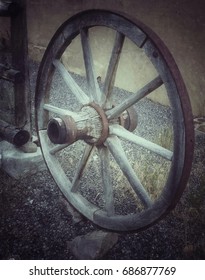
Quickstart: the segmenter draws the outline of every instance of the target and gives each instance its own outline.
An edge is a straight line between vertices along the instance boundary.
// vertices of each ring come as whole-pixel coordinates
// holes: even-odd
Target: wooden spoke
[[[86,74],[89,90],[91,99],[92,99],[99,104],[101,104],[102,94],[98,84],[96,74],[95,75],[93,60],[90,45],[88,31],[87,29],[81,29],[80,33],[81,37],[81,41],[83,52],[84,62],[85,64]]]
[[[125,36],[122,33],[116,32],[116,35],[114,44],[111,55],[107,71],[104,84],[103,91],[108,100],[110,95],[110,94],[112,91],[116,74],[118,64],[120,57],[121,52],[123,45]]]
[[[118,117],[124,111],[147,95],[155,90],[163,84],[163,82],[160,76],[158,76],[138,91],[133,95],[129,97],[120,104],[107,112],[106,114],[107,114],[108,119],[113,119],[111,118]]]
[[[66,109],[62,109],[52,105],[48,104],[44,104],[43,107],[43,109],[52,113],[62,116],[69,116],[73,118],[77,122],[84,121],[88,119],[88,114],[85,112],[79,111],[81,112],[74,112]]]
[[[64,149],[70,145],[68,144],[63,144],[55,145],[54,147],[50,148],[49,145],[50,141],[48,136],[47,134],[47,130],[45,129],[41,129],[43,130],[39,130],[39,134],[41,138],[41,143],[42,145],[46,145],[47,149],[47,152],[52,156],[53,156],[58,152]]]
[[[78,85],[72,77],[68,72],[62,63],[58,60],[54,60],[53,63],[56,68],[59,72],[63,78],[65,82],[77,99],[80,103],[84,105],[89,103],[90,101],[88,97]]]
[[[62,109],[52,105],[48,104],[44,104],[43,106],[44,110],[46,110],[53,113],[57,114],[61,116],[69,115],[70,116],[76,118],[78,117],[78,113],[76,113],[66,109]]]
[[[99,148],[99,150],[101,161],[101,170],[103,186],[104,191],[105,207],[106,211],[108,216],[113,216],[114,214],[114,201],[112,184],[111,180],[110,167],[109,152],[107,148],[103,146]]]
[[[121,145],[120,141],[117,137],[113,136],[112,136],[108,138],[107,137],[106,144],[123,173],[138,196],[146,208],[147,207],[151,207],[152,203],[152,202],[148,194],[144,188],[141,183],[128,160],[126,155]]]
[[[56,177],[54,177],[58,182],[56,183],[60,183],[65,186],[66,184],[67,188],[67,190],[64,186],[64,191],[66,191],[66,192],[70,189],[71,183],[69,179],[66,175],[62,168],[60,163],[55,155],[50,153],[48,145],[49,145],[49,141],[46,130],[39,130],[39,134],[42,148],[44,149],[44,156],[46,156],[47,160],[46,162],[49,168],[54,162],[55,166],[55,169],[53,170],[55,174]]]
[[[85,169],[88,162],[90,156],[93,149],[93,146],[87,145],[85,148],[84,152],[80,160],[79,161],[76,171],[76,172],[73,179],[71,189],[72,192],[76,192],[78,188],[80,180]]]
[[[71,144],[69,144],[65,143],[67,144],[62,144],[56,145],[52,148],[51,148],[49,152],[50,152],[51,155],[54,155],[58,152],[64,149],[70,145]]]
[[[166,159],[171,161],[173,156],[173,152],[158,145],[154,143],[136,135],[119,125],[112,125],[109,127],[109,131],[111,135],[115,135],[129,141],[134,143],[151,151],[157,154]]]

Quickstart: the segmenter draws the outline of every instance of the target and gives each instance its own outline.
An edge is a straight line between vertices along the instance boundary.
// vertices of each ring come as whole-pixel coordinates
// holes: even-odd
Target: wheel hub
[[[66,143],[71,144],[76,141],[81,139],[85,141],[90,144],[93,144],[97,146],[102,145],[108,136],[109,132],[109,123],[105,112],[100,106],[93,102],[89,104],[84,106],[83,106],[80,112],[78,112],[77,116],[72,116],[66,115],[62,117],[56,117],[49,120],[47,128],[47,133],[49,138],[52,143],[57,144],[64,144]],[[114,123],[122,125],[125,128],[132,131],[136,128],[137,124],[137,119],[135,110],[131,107],[126,111],[118,118],[110,120],[110,123]]]

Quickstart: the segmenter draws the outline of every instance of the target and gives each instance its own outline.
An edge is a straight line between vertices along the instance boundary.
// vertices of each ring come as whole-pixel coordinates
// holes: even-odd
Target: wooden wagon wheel
[[[107,229],[118,231],[140,230],[153,224],[164,216],[175,206],[183,191],[187,182],[190,172],[193,154],[194,139],[191,108],[188,96],[182,79],[178,69],[169,51],[157,35],[142,23],[111,11],[97,10],[89,10],[76,15],[68,20],[57,30],[46,51],[40,66],[37,81],[35,106],[36,110],[37,129],[43,153],[47,166],[60,189],[68,201],[79,211],[94,223]],[[146,117],[151,119],[146,124],[145,134],[140,135],[140,122],[144,123],[140,116],[140,104],[145,100],[150,104],[146,96],[153,95],[160,87],[169,101],[169,105],[167,109],[171,137],[172,143],[168,148],[155,139],[160,132],[156,129],[161,125],[154,125],[155,137],[146,136],[146,131],[152,130],[152,114],[147,110]],[[136,56],[146,57],[146,63],[152,65],[155,75],[148,78],[148,82],[133,93],[124,92],[118,93],[115,84],[120,67],[126,67],[120,62],[128,52],[126,47],[128,41],[136,52]],[[93,58],[93,46],[102,36],[95,37],[97,32],[109,32],[107,42],[111,40],[112,45],[104,77],[99,82],[97,59],[103,56]],[[69,60],[75,58],[69,50],[74,48],[76,41],[80,47],[85,68],[85,78],[87,82],[87,86],[80,82],[84,80],[71,72],[69,68]],[[164,116],[158,115],[158,121],[162,120]],[[144,69],[139,69],[136,77]],[[152,176],[158,176],[156,180]],[[62,90],[65,83],[66,87]]]

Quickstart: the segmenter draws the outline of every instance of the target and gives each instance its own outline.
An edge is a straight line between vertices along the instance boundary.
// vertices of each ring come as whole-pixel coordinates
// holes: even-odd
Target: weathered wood
[[[52,113],[54,113],[61,116],[70,116],[75,119],[76,122],[86,121],[88,120],[90,116],[87,112],[82,110],[78,112],[74,112],[66,109],[62,109],[58,107],[48,104],[44,104],[43,107],[46,111],[48,111]]]
[[[74,118],[78,118],[78,113],[70,111],[70,110],[58,108],[58,107],[48,104],[44,104],[43,107],[44,109],[48,111],[59,115],[62,116],[68,115]]]
[[[49,151],[49,141],[46,130],[40,130],[39,133],[41,144],[42,147],[44,151],[44,155],[46,158],[46,162],[49,169],[56,182],[64,195],[77,210],[87,216],[92,222],[93,220],[93,215],[98,209],[96,206],[89,202],[78,193],[71,192],[71,182],[67,176],[66,175],[60,163],[56,157],[54,156],[56,155],[51,155]]]
[[[170,161],[171,161],[173,156],[173,152],[158,145],[141,137],[138,136],[119,125],[113,125],[109,126],[109,131],[111,135],[112,135],[118,136],[124,139],[134,143],[151,151],[156,154],[157,154],[166,159]]]
[[[121,114],[127,109],[146,96],[155,90],[163,84],[163,82],[160,76],[158,76],[138,91],[134,94],[129,97],[120,104],[112,109],[106,112],[106,114],[108,117],[108,119],[113,119],[111,118],[117,117]]]
[[[79,184],[83,173],[85,169],[91,154],[93,150],[93,147],[89,145],[88,144],[85,148],[84,152],[80,160],[79,161],[72,183],[71,190],[71,192],[76,192],[78,189]]]
[[[94,10],[92,11],[85,11],[73,17],[64,23],[57,31],[47,49],[38,74],[36,96],[36,103],[38,130],[44,156],[49,169],[59,187],[67,199],[84,215],[89,219],[98,225],[108,229],[121,231],[136,230],[146,228],[159,220],[172,209],[183,190],[187,180],[191,165],[190,160],[193,154],[193,143],[192,124],[190,120],[191,108],[188,100],[188,96],[181,77],[169,52],[160,39],[151,30],[135,19],[127,19],[125,15],[119,15],[114,12]],[[49,103],[49,94],[51,82],[54,72],[52,62],[56,59],[60,60],[63,53],[73,39],[78,36],[82,29],[88,29],[97,26],[101,26],[113,29],[122,34],[140,48],[143,48],[148,57],[154,65],[159,75],[155,80],[151,81],[152,86],[157,87],[164,83],[170,100],[170,106],[172,110],[174,139],[173,156],[167,181],[166,181],[162,190],[160,189],[158,198],[152,202],[149,196],[136,175],[123,150],[119,145],[120,141],[112,141],[116,136],[106,134],[107,140],[103,140],[101,145],[96,145],[97,149],[100,149],[107,145],[108,148],[133,189],[141,201],[140,205],[136,205],[135,211],[119,214],[117,206],[114,215],[109,216],[107,211],[110,208],[105,205],[105,210],[101,203],[94,205],[81,188],[77,188],[77,192],[71,192],[71,183],[64,170],[65,166],[58,161],[58,155],[51,152],[54,149],[58,150],[65,146],[59,144],[52,149],[46,131],[39,130],[47,124],[49,115],[47,111],[52,112],[52,108],[43,108],[44,102]],[[131,99],[125,99],[126,106],[122,100],[122,105],[117,106],[112,110],[106,111],[111,124],[115,121],[111,119],[120,114],[154,89],[149,84],[137,93],[132,95]],[[106,181],[106,168],[108,165],[107,158],[100,167],[104,169],[102,177],[105,182],[105,189],[109,185]],[[110,63],[110,68],[116,68],[117,63],[111,61],[115,57],[111,55]],[[99,116],[98,114],[97,119],[99,123],[94,125],[94,127],[100,125]],[[94,119],[88,120],[88,124],[92,123]],[[101,109],[105,114],[103,105]],[[84,127],[87,126],[84,119]],[[98,172],[95,179],[98,180]],[[95,182],[98,186],[101,182]],[[106,104],[105,108],[110,109]],[[146,207],[142,207],[143,202]],[[120,46],[119,41],[116,45]],[[115,176],[114,171],[111,175]],[[108,84],[112,84],[109,80]],[[74,88],[77,84],[73,84]]]
[[[27,130],[31,131],[31,97],[29,85],[28,60],[28,51],[27,28],[26,5],[26,0],[16,0],[15,3],[19,5],[21,8],[17,14],[11,16],[11,40],[12,62],[12,67],[20,71],[22,76],[22,80],[14,84],[15,96],[15,122],[16,126],[21,127],[26,127]]]
[[[91,100],[96,102],[99,104],[101,104],[102,100],[102,93],[97,82],[97,78],[94,70],[94,66],[91,49],[90,46],[89,38],[89,34],[87,29],[81,29],[80,33],[81,37],[81,43],[83,51],[84,62],[85,66],[87,81]]]
[[[52,143],[57,144],[64,144],[68,143],[71,144],[79,139],[83,139],[90,142],[90,143],[94,143],[99,140],[102,135],[103,125],[101,121],[101,118],[97,111],[91,106],[84,106],[78,114],[71,112],[69,116],[69,111],[62,110],[63,113],[65,111],[65,115],[62,117],[55,117],[50,119],[47,128],[47,132],[50,139]],[[55,109],[55,112],[60,112],[62,115],[61,110],[56,110],[56,107],[52,107]],[[48,105],[47,108],[51,109]]]
[[[7,81],[16,82],[20,82],[23,78],[21,72],[17,70],[11,68],[5,65],[1,64],[0,65],[0,79],[9,80]]]
[[[56,68],[59,72],[67,85],[75,96],[80,103],[81,104],[87,104],[91,101],[90,100],[88,97],[78,85],[68,72],[62,63],[58,60],[54,60],[53,63]]]
[[[0,119],[5,121],[11,124],[14,124],[15,116],[13,111],[11,112],[8,110],[4,110],[4,107],[3,109],[1,105],[2,110],[1,108],[0,111]],[[5,103],[4,101],[3,106]]]
[[[20,7],[16,1],[6,1],[0,0],[0,16],[3,17],[8,17],[12,16],[16,14],[20,11],[21,8]]]
[[[111,180],[111,174],[110,165],[109,152],[108,148],[104,146],[103,146],[99,148],[99,152],[101,161],[101,172],[103,188],[103,191],[105,203],[105,209],[107,213],[108,216],[113,216],[115,212],[114,205],[114,201],[113,188]]]
[[[62,144],[56,145],[49,150],[50,154],[53,155],[54,155],[58,152],[64,149],[70,145],[66,143],[67,144]]]
[[[135,192],[142,202],[145,207],[149,207],[153,204],[148,194],[138,178],[127,158],[127,157],[124,151],[118,138],[114,136],[110,136],[105,142],[107,146],[120,168],[132,187]]]
[[[114,82],[117,70],[118,64],[120,58],[121,52],[123,45],[125,36],[122,34],[118,32],[116,32],[116,35],[114,44],[111,55],[107,71],[103,88],[103,91],[107,99],[109,99],[111,93],[114,85]]]

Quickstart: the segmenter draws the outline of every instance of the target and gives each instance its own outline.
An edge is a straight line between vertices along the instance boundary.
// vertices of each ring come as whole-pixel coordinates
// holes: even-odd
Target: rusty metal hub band
[[[108,135],[109,127],[108,121],[106,116],[103,110],[96,104],[93,102],[83,107],[79,113],[78,112],[78,117],[74,118],[68,115],[61,117],[53,118],[48,122],[47,133],[49,138],[52,143],[57,144],[62,144],[66,143],[70,144],[80,139],[84,140],[90,144],[101,145],[106,139]]]
[[[64,144],[66,143],[71,144],[76,141],[80,139],[84,140],[89,144],[93,144],[97,146],[102,145],[108,136],[109,132],[109,123],[104,111],[100,106],[93,102],[87,105],[83,106],[77,117],[74,118],[68,115],[61,117],[52,118],[48,123],[47,131],[50,141],[55,144]],[[126,111],[118,118],[115,121],[127,129],[132,131],[136,128],[137,124],[137,115],[134,108],[130,108]]]
[[[48,136],[51,142],[55,144],[73,143],[76,139],[77,132],[75,124],[75,122],[72,117],[68,116],[63,116],[65,117],[61,117],[53,118],[49,121],[47,129]]]
[[[94,108],[96,112],[97,112],[100,117],[101,123],[102,125],[100,139],[99,137],[95,144],[95,145],[99,145],[103,144],[103,143],[106,139],[108,137],[109,129],[109,124],[106,116],[104,111],[100,106],[93,102],[88,105],[93,108]],[[88,141],[87,141],[88,143],[90,142]]]

